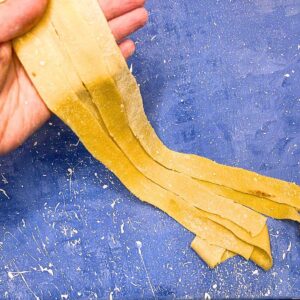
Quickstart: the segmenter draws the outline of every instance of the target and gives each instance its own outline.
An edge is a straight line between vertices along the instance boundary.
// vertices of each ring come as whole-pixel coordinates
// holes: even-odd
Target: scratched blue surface
[[[164,298],[287,297],[300,297],[300,244],[299,225],[289,222],[268,220],[274,258],[274,267],[267,274],[253,264],[240,258],[232,259],[213,270],[209,269],[188,246],[193,236],[165,214],[133,197],[122,185],[117,178],[91,157],[68,128],[55,117],[14,153],[0,159],[0,188],[7,193],[0,192],[0,299],[115,299]],[[300,184],[300,0],[204,1],[149,1],[150,19],[149,25],[135,36],[138,52],[130,62],[141,86],[146,111],[157,132],[166,144],[176,150],[200,154],[226,164],[239,166]]]

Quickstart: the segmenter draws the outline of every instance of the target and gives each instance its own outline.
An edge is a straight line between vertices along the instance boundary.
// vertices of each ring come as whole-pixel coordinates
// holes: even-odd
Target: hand
[[[47,0],[7,0],[3,2],[0,0],[0,155],[8,152],[16,148],[21,144],[50,117],[50,112],[44,104],[12,49],[11,40],[29,30],[36,24],[43,14],[47,5]],[[127,58],[133,54],[135,50],[135,46],[132,40],[124,38],[143,26],[147,21],[147,12],[144,7],[144,0],[98,0],[99,3],[109,23],[111,29],[125,58]]]

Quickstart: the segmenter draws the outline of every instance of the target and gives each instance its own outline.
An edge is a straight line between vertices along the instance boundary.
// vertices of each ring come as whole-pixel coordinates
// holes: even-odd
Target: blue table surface
[[[275,266],[267,273],[252,263],[236,257],[212,270],[188,247],[194,236],[162,212],[132,196],[113,174],[87,152],[74,134],[58,118],[54,117],[16,151],[0,159],[0,299],[107,299],[174,298],[189,299],[193,298],[300,297],[300,244],[299,225],[293,222],[268,220]],[[129,62],[141,86],[146,113],[161,139],[173,149],[205,156],[222,163],[241,167],[300,184],[300,0],[268,0],[234,1],[198,0],[188,1],[148,1],[150,16],[149,24],[134,37],[137,43],[137,53]]]

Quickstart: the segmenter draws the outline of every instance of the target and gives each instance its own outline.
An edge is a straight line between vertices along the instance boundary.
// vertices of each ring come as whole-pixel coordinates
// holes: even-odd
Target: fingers
[[[46,8],[48,0],[7,0],[1,3],[0,4],[0,42],[8,41],[18,36],[23,34],[32,28],[38,21],[43,14]]]
[[[36,24],[43,14],[47,6],[48,0],[7,0],[3,2],[0,0],[0,43],[8,41],[18,36],[23,34],[32,28]],[[121,41],[127,36],[144,26],[147,21],[148,17],[147,11],[143,7],[145,3],[145,0],[98,0],[101,7],[106,17],[109,21],[110,27],[118,43]],[[121,50],[127,57],[133,54],[135,48],[132,41],[127,41],[121,46]]]
[[[145,8],[138,8],[134,10],[116,18],[112,19],[109,23],[110,28],[117,41],[120,41],[140,28],[144,26],[148,19],[148,14]]]
[[[126,40],[122,42],[119,46],[122,53],[125,58],[126,59],[133,55],[133,54],[135,50],[135,45],[133,41],[131,40]]]
[[[145,3],[145,0],[98,0],[99,3],[108,21],[114,18],[116,18],[124,14],[136,9],[136,8],[143,7]]]
[[[109,23],[110,28],[117,42],[123,41],[126,37],[145,25],[148,19],[148,14],[145,8],[144,9],[145,0],[98,0],[101,7]],[[129,58],[134,53],[135,49],[135,43],[131,40],[125,40],[119,44],[120,49],[125,59]]]

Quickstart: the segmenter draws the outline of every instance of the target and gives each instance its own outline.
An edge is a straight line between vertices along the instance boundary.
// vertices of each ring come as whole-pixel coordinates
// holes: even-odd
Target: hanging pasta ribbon
[[[51,111],[59,117],[74,131],[91,154],[115,174],[129,190],[141,200],[153,205],[164,211],[196,236],[191,245],[194,250],[212,267],[237,254],[252,260],[266,270],[272,266],[272,258],[266,220],[260,213],[276,218],[300,221],[298,212],[300,208],[300,190],[298,185],[266,177],[245,170],[220,165],[203,157],[175,152],[165,147],[153,130],[144,112],[142,100],[138,86],[119,50],[105,18],[96,0],[52,0],[42,21],[30,32],[14,41],[14,49],[39,93]]]

